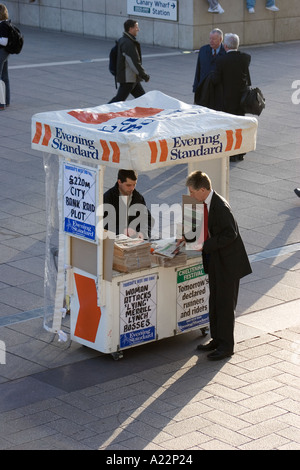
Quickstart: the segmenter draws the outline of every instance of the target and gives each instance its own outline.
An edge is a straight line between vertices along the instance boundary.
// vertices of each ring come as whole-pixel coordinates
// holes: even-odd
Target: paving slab
[[[195,349],[198,343],[208,340],[195,331],[179,336],[129,349],[120,362],[69,340],[64,344],[43,328],[43,273],[45,238],[45,181],[42,156],[30,147],[30,125],[32,115],[39,112],[70,108],[85,108],[108,102],[115,92],[113,79],[108,70],[108,56],[112,41],[41,30],[24,26],[25,45],[21,55],[9,57],[12,102],[10,107],[0,114],[0,192],[2,204],[0,220],[0,450],[83,450],[132,451],[269,450],[300,450],[300,417],[299,408],[300,372],[300,239],[299,222],[300,200],[293,192],[300,183],[300,106],[292,103],[292,83],[300,77],[299,42],[282,43],[244,48],[252,55],[251,70],[252,82],[263,90],[267,105],[259,119],[257,149],[246,156],[244,161],[230,164],[230,202],[239,224],[254,273],[241,281],[235,328],[236,352],[228,361],[213,363]],[[142,45],[144,66],[152,78],[145,86],[146,91],[156,89],[189,103],[193,103],[192,86],[197,56],[196,52]],[[138,189],[142,188],[148,203],[179,202],[185,189],[186,166],[180,166],[139,176]],[[116,174],[109,168],[104,181],[108,189],[115,180]],[[62,325],[67,335],[70,329],[68,316]]]

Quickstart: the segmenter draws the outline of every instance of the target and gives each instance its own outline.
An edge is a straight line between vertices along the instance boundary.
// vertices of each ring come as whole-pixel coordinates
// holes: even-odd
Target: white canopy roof
[[[157,91],[151,91],[138,99],[103,105],[92,108],[39,113],[32,117],[32,149],[71,158],[81,164],[107,165],[111,167],[133,169],[139,171],[147,171],[165,166],[183,163],[195,162],[248,152],[254,150],[256,145],[257,121],[254,117],[243,117],[215,111],[196,105],[187,104]]]

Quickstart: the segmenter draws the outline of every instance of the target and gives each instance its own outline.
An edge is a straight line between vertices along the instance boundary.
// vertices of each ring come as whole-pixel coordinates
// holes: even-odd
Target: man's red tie
[[[204,203],[204,241],[206,241],[208,237],[208,210],[207,205],[204,201],[203,205]]]

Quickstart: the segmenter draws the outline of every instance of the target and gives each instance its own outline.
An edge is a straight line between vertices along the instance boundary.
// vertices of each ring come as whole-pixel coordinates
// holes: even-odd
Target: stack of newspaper
[[[150,250],[151,246],[149,242],[141,239],[135,238],[120,238],[115,241],[114,246],[113,265],[113,269],[122,272],[130,272],[149,267],[151,266],[151,261]]]
[[[177,266],[186,263],[187,256],[183,249],[183,245],[177,245],[177,242],[172,240],[173,241],[160,241],[153,250],[152,261],[153,262],[161,266],[168,267]]]

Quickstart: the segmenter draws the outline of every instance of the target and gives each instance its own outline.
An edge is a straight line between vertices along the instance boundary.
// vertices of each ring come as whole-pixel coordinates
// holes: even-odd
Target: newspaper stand
[[[133,169],[142,172],[179,164],[187,164],[187,173],[198,168],[211,176],[214,188],[227,199],[229,183],[229,156],[254,150],[256,143],[257,122],[256,118],[235,116],[184,103],[154,90],[135,100],[99,106],[91,109],[50,112],[34,115],[32,119],[32,148],[43,152],[46,181],[47,230],[46,236],[45,289],[44,329],[63,337],[62,320],[66,310],[70,310],[70,332],[72,340],[118,359],[125,349],[169,337],[199,328],[203,330],[208,324],[208,290],[207,277],[203,271],[201,252],[189,257],[180,265],[168,267],[154,263],[149,267],[138,269],[128,273],[112,271],[112,240],[97,235],[103,226],[97,210],[103,199],[103,185],[106,167]]]

